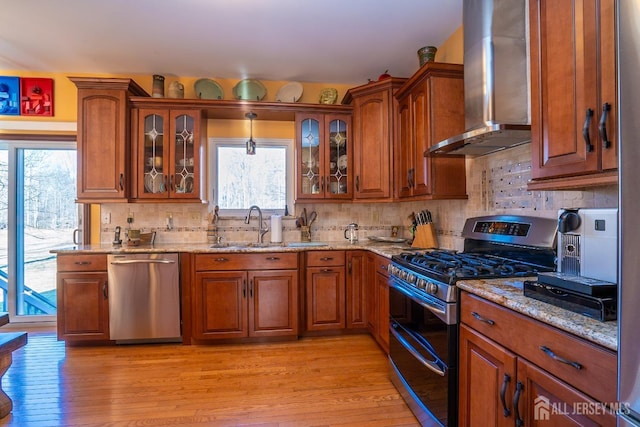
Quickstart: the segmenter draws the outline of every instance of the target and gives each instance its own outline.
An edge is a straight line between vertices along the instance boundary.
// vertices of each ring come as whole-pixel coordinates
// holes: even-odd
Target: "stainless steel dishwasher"
[[[181,333],[179,283],[179,259],[177,253],[137,253],[133,254],[108,254],[108,286],[110,339],[120,343],[133,342],[171,342],[180,341]]]

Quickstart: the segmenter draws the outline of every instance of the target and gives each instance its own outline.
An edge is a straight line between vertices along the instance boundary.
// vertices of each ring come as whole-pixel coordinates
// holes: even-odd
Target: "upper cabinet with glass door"
[[[138,119],[137,158],[134,170],[137,171],[136,190],[134,196],[138,199],[152,199],[201,200],[204,186],[200,176],[204,170],[202,163],[205,159],[203,152],[205,145],[201,140],[204,133],[201,127],[203,123],[201,110],[179,110],[137,109]]]
[[[322,199],[327,200],[352,198],[351,144],[351,116],[347,114],[296,114],[296,121],[296,200],[307,200]]]

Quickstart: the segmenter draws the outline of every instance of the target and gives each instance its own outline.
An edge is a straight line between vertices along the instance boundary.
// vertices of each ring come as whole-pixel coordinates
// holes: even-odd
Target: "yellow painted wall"
[[[463,64],[464,60],[463,56],[464,50],[464,36],[463,28],[461,25],[438,49],[436,56],[436,61],[441,62]]]
[[[209,120],[207,128],[207,136],[217,138],[247,138],[250,134],[250,124],[249,120]],[[283,139],[295,139],[295,126],[294,122],[277,121],[260,121],[258,117],[253,123],[253,137],[258,140],[266,138]]]

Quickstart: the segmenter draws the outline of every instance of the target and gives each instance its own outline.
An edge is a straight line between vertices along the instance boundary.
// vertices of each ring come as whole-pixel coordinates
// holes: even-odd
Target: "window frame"
[[[285,148],[286,158],[286,203],[290,213],[293,209],[295,197],[295,171],[294,164],[295,160],[294,143],[294,139],[266,138],[261,139],[255,138],[258,151],[262,147],[268,146]],[[218,157],[217,147],[240,147],[245,150],[246,144],[246,138],[218,138],[210,137],[208,140],[208,155],[209,159],[208,174],[208,182],[211,193],[211,205],[215,207],[218,203],[217,173]],[[228,217],[240,217],[244,218],[249,207],[242,209],[220,209],[219,214]],[[285,210],[284,206],[280,209],[261,209],[264,217],[267,218],[274,214],[283,215]]]

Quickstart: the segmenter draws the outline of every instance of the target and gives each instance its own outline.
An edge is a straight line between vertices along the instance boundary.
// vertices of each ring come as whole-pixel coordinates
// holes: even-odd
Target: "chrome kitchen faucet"
[[[263,219],[261,209],[256,205],[252,205],[249,210],[245,219],[245,225],[250,223],[251,214],[254,209],[258,211],[259,216],[258,221],[259,221],[258,232],[258,243],[263,243],[263,237],[269,230],[268,226],[263,223]]]

